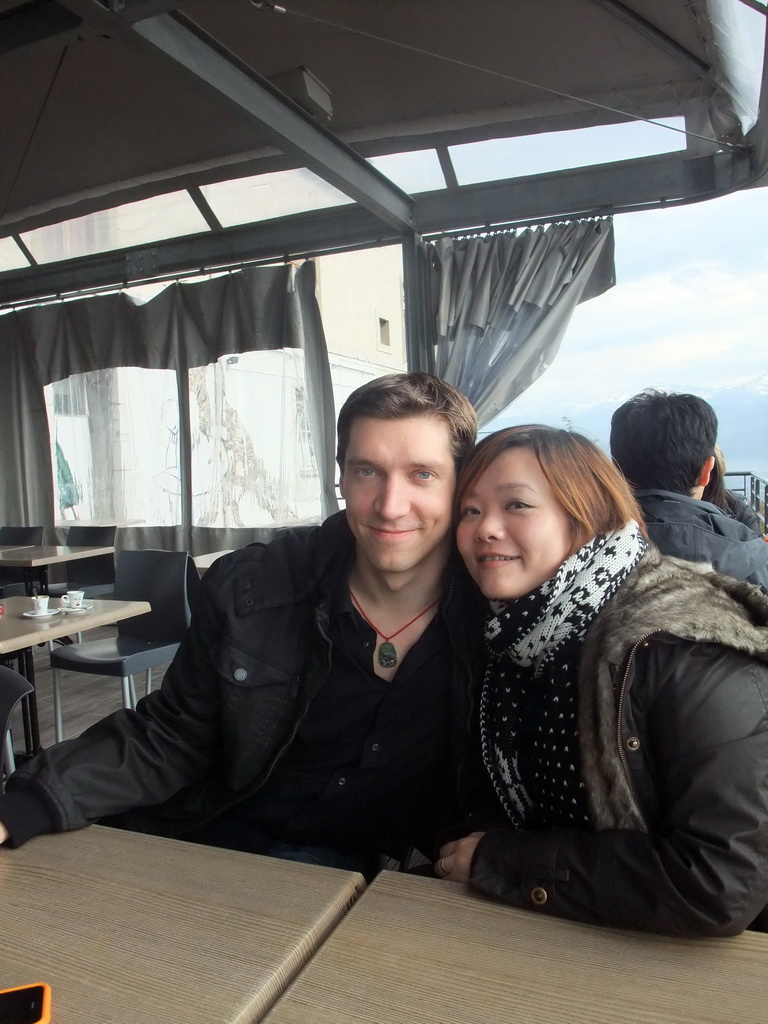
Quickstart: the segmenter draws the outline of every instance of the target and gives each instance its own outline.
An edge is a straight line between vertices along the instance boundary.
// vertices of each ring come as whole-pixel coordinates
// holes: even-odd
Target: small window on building
[[[390,320],[380,317],[378,319],[378,327],[379,331],[378,338],[378,342],[381,347],[388,349],[391,347],[390,336]]]

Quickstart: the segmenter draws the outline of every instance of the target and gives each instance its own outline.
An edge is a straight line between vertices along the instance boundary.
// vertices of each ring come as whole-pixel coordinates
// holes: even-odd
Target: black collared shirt
[[[456,812],[452,802],[454,783],[449,763],[449,736],[451,652],[439,612],[404,657],[393,679],[387,683],[373,672],[372,658],[377,635],[351,605],[345,578],[335,597],[329,626],[333,652],[330,674],[313,699],[292,744],[264,787],[232,812],[237,820],[273,838],[297,843],[329,845],[342,849],[399,855],[405,847],[426,842]]]

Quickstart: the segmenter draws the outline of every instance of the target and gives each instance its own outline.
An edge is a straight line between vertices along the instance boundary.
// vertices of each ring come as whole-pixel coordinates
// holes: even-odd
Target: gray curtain
[[[188,368],[213,363],[222,355],[269,349],[298,348],[304,350],[308,390],[308,405],[316,457],[323,486],[323,516],[337,509],[334,484],[335,410],[325,338],[315,295],[315,264],[309,260],[299,267],[248,268],[207,281],[171,285],[147,304],[137,304],[124,294],[117,293],[34,307],[0,316],[0,329],[5,427],[0,431],[0,465],[1,469],[0,522],[13,525],[44,525],[46,543],[60,542],[63,534],[54,530],[54,501],[49,434],[43,386],[75,374],[121,366],[176,370],[182,411],[189,406],[186,397]],[[240,546],[268,531],[222,529],[195,530],[190,524],[188,503],[184,522],[177,527],[129,528],[119,531],[120,545],[187,549],[197,551]]]
[[[475,406],[481,426],[501,413],[551,365],[576,305],[605,291],[615,283],[613,223],[611,219],[591,219],[476,237],[445,237],[433,243],[439,278],[435,372],[459,389]]]

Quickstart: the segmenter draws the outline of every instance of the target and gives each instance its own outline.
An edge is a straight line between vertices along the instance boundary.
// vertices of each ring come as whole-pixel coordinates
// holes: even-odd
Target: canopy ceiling
[[[284,6],[249,0],[35,0],[25,3],[0,0],[0,238],[13,238],[34,265],[24,232],[160,194],[186,189],[203,217],[199,230],[169,241],[0,273],[0,302],[220,264],[399,239],[406,235],[624,210],[706,198],[757,183],[767,170],[763,63],[752,66],[732,10],[745,9],[759,28],[761,61],[766,10],[759,0],[286,0]],[[670,117],[685,118],[686,148],[660,155],[520,175],[512,164],[494,181],[461,182],[452,147],[475,142]],[[226,226],[203,190],[216,181],[305,167],[355,201],[352,205]],[[440,186],[404,192],[365,158],[431,149],[442,175]]]

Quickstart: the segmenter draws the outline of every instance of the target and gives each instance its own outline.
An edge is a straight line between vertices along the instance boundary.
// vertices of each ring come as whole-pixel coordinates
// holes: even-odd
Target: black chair
[[[14,709],[21,699],[32,691],[33,687],[29,681],[12,668],[0,665],[0,759],[5,777],[9,776],[15,769],[15,764],[12,741],[9,726],[10,718]]]
[[[19,527],[9,527],[5,526],[0,528],[0,546],[5,545],[25,545],[38,546],[42,544],[43,530],[43,526]]]
[[[60,596],[68,590],[83,590],[86,598],[112,596],[114,592],[115,570],[115,560],[113,554],[81,559],[67,563],[67,582],[49,585],[49,595]],[[91,547],[115,546],[116,526],[75,526],[69,528],[66,540],[67,547]]]
[[[188,626],[201,584],[194,563],[187,552],[123,549],[117,559],[114,592],[115,600],[142,600],[151,603],[150,613],[117,622],[117,637],[74,644],[52,650],[50,658],[53,674],[55,733],[57,742],[63,738],[61,699],[61,671],[65,670],[121,678],[123,707],[135,708],[136,698],[133,676],[139,671],[146,671],[146,694],[152,690],[152,668],[172,661]]]
[[[43,526],[19,527],[6,527],[0,527],[0,545],[15,545],[38,546],[42,544],[43,538]],[[24,595],[26,591],[25,586],[26,576],[23,568],[7,567],[2,570],[0,578],[0,595],[5,597],[13,595]]]

